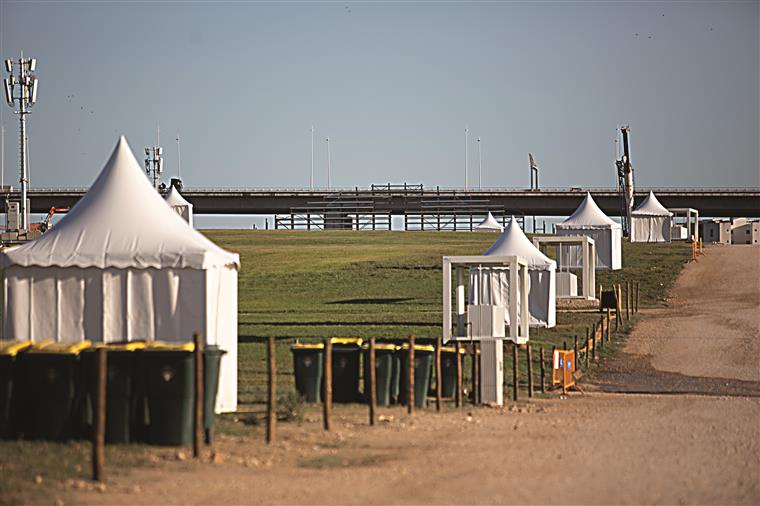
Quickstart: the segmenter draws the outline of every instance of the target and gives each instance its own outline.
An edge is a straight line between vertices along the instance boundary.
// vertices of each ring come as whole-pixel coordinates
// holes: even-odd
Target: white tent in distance
[[[641,202],[631,214],[631,242],[647,242],[651,243],[670,242],[671,238],[671,223],[673,214],[669,211],[661,204],[652,191],[650,191],[646,198]]]
[[[493,255],[504,256],[518,255],[528,262],[529,282],[529,313],[531,326],[554,327],[556,323],[556,262],[550,259],[538,250],[522,231],[516,219],[512,217],[503,232],[492,246],[485,252],[485,256]],[[509,307],[509,277],[507,269],[496,267],[480,267],[469,269],[469,304],[484,304]],[[508,323],[508,311],[505,317]]]
[[[588,192],[585,198],[571,216],[561,223],[556,225],[557,235],[583,235],[594,239],[596,245],[597,263],[597,268],[616,270],[622,268],[622,253],[621,249],[622,235],[622,226],[607,216],[598,206]],[[573,268],[582,268],[582,252],[580,247],[571,246],[564,249],[561,264]]]

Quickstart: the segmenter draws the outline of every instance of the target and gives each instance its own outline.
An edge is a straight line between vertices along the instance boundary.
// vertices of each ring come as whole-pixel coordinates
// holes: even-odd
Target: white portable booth
[[[193,228],[193,205],[184,198],[176,188],[175,186],[172,186],[170,190],[165,197],[165,202]]]
[[[596,297],[595,290],[596,256],[594,239],[586,236],[546,236],[533,238],[533,245],[543,253],[542,246],[556,245],[557,251],[556,258],[562,260],[563,245],[568,246],[580,246],[582,259],[582,294],[577,296],[577,280],[575,275],[569,272],[569,266],[558,264],[557,269],[557,298],[580,298],[593,301]],[[562,274],[567,274],[567,289],[561,288],[559,279]]]
[[[622,268],[622,226],[604,214],[588,192],[586,197],[572,215],[561,223],[556,225],[556,231],[558,236],[574,236],[583,235],[595,240],[597,269],[606,269],[617,270]],[[563,254],[562,265],[568,265],[572,268],[582,268],[582,252],[580,247],[569,247]]]
[[[699,241],[699,210],[692,208],[667,208],[672,214],[671,241],[680,240]],[[683,224],[681,224],[681,218],[683,218]]]
[[[493,256],[443,256],[443,343],[452,341],[481,341],[481,353],[480,357],[481,375],[480,389],[482,402],[489,404],[503,405],[503,342],[506,338],[517,344],[527,343],[529,336],[528,291],[529,274],[527,261],[517,256]],[[502,306],[475,304],[469,304],[465,313],[465,269],[484,266],[501,269],[507,272],[510,280],[508,298]],[[452,268],[456,273],[456,330],[452,330]],[[505,313],[509,314],[509,336],[505,332]]]
[[[476,231],[483,231],[502,232],[503,228],[494,217],[490,211],[482,222],[476,226]]]
[[[53,340],[73,343],[85,340],[109,343],[142,340],[179,342],[190,341],[195,332],[201,333],[207,345],[217,345],[227,352],[222,359],[216,408],[218,412],[235,410],[237,405],[237,283],[239,256],[220,248],[190,226],[168,206],[148,181],[122,135],[107,163],[87,193],[54,228],[35,240],[0,253],[3,289],[2,313],[3,338],[19,340]]]
[[[671,238],[671,223],[673,214],[660,203],[652,191],[650,191],[646,198],[631,213],[631,242],[642,242],[651,243],[670,242]]]

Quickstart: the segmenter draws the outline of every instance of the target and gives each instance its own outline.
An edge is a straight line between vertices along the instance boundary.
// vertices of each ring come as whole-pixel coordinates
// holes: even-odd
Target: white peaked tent
[[[631,242],[670,242],[671,238],[671,221],[673,214],[664,207],[658,200],[651,190],[649,194],[631,214]]]
[[[165,197],[166,203],[190,225],[190,227],[193,227],[193,205],[184,198],[173,185]]]
[[[493,216],[489,211],[487,216],[481,223],[476,226],[476,230],[481,231],[496,231],[500,232],[503,231],[503,228]]]
[[[148,181],[122,135],[105,166],[87,193],[53,229],[35,240],[0,253],[3,288],[3,337],[7,339],[30,340],[54,339],[61,342],[118,342],[140,340],[188,341],[198,331],[209,345],[217,345],[226,351],[221,364],[217,411],[235,411],[237,402],[237,281],[239,257],[220,248],[192,228],[169,207]]]
[[[563,236],[574,235],[583,235],[594,239],[596,245],[597,269],[609,269],[616,270],[622,268],[622,255],[621,251],[622,233],[622,226],[605,215],[597,205],[588,192],[586,197],[573,214],[561,223],[556,225],[557,235]],[[579,269],[582,265],[582,252],[580,247],[568,247],[563,249],[561,265]]]
[[[495,255],[500,256],[518,255],[528,262],[529,281],[529,313],[531,326],[555,327],[556,321],[556,262],[548,258],[535,247],[523,232],[513,216],[505,229],[494,244],[486,251],[485,256]],[[509,277],[506,269],[493,267],[470,268],[469,277],[469,304],[487,304],[508,307]]]

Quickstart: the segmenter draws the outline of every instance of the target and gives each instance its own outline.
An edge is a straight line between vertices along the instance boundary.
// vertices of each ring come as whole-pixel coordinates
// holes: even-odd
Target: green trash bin
[[[29,341],[0,341],[0,438],[7,438],[12,437],[15,423],[14,416],[19,401],[15,398],[19,395],[13,390],[19,387],[13,383],[16,376],[16,356],[28,348],[33,344]]]
[[[391,403],[391,387],[393,376],[393,364],[396,357],[395,353],[397,346],[392,344],[376,344],[375,349],[376,391],[376,401],[378,406],[389,406]],[[369,403],[370,368],[369,370],[369,348],[367,344],[363,345],[364,380],[365,401]]]
[[[362,338],[332,338],[332,385],[333,401],[339,403],[345,403],[358,402],[361,398],[359,391],[360,363]]]
[[[147,401],[147,416],[148,422],[146,438],[150,444],[173,446],[192,444],[194,389],[194,343],[173,344],[157,342],[150,342],[140,353],[140,372],[144,377],[144,390]]]
[[[17,356],[18,377],[24,386],[19,392],[20,396],[19,403],[21,415],[17,428],[17,434],[29,439],[66,440],[82,435],[84,420],[84,385],[79,357],[80,352],[92,345],[88,340],[74,344],[46,341],[34,345],[29,351]]]
[[[204,427],[207,432],[207,440],[208,442],[209,432],[213,429],[215,418],[215,407],[218,390],[221,364],[221,358],[227,352],[215,345],[209,345],[204,348]]]
[[[322,343],[310,344],[300,343],[296,342],[291,348],[293,356],[295,383],[296,392],[307,402],[312,403],[317,403],[321,402],[321,388],[323,376],[323,353],[324,347]]]
[[[416,407],[425,407],[427,403],[427,397],[432,371],[432,367],[435,348],[429,345],[415,345],[414,349],[415,353],[414,362],[414,391],[415,401],[414,403]],[[400,377],[399,404],[407,404],[407,384],[408,356],[409,344],[404,344],[399,351],[400,357]]]
[[[452,346],[453,347],[441,347],[441,372],[442,398],[454,398],[456,392],[457,382],[457,373],[456,348]],[[460,359],[462,359],[465,352],[464,348],[460,347]]]
[[[86,377],[86,383],[89,411],[93,414],[96,408],[97,369],[96,350],[105,348],[107,355],[106,408],[106,442],[110,444],[119,443],[129,443],[138,440],[136,426],[138,422],[137,418],[139,398],[138,398],[135,378],[137,369],[137,351],[145,348],[145,342],[131,342],[115,344],[97,344],[82,353],[81,358]]]

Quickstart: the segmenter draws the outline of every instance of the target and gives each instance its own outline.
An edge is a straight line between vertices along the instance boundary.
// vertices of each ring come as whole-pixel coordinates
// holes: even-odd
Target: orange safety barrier
[[[554,350],[552,365],[552,385],[561,384],[564,392],[566,394],[570,387],[574,386],[574,374],[576,367],[573,350]]]

